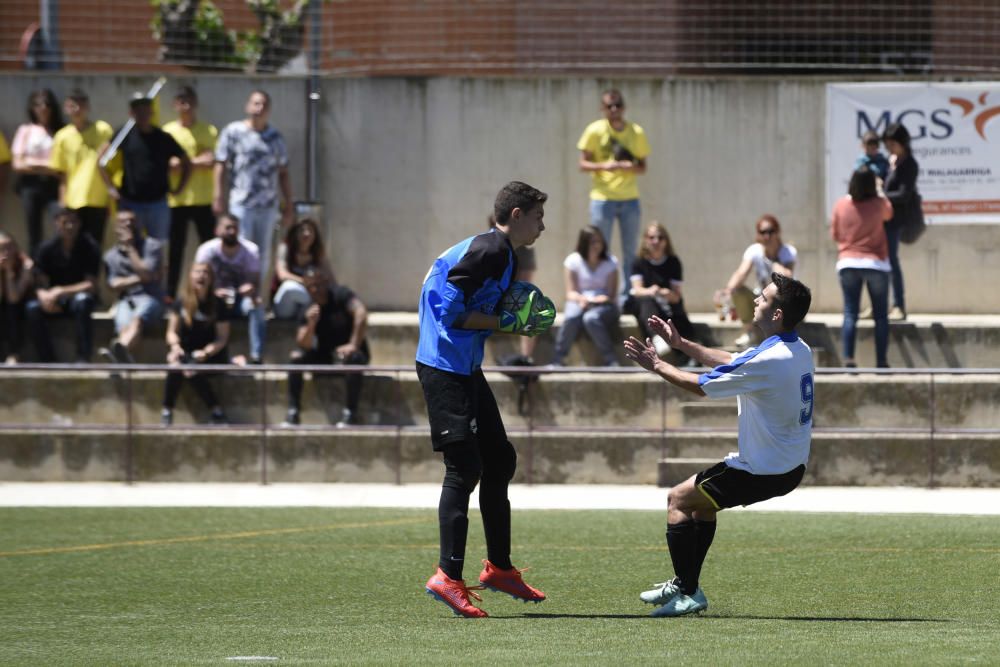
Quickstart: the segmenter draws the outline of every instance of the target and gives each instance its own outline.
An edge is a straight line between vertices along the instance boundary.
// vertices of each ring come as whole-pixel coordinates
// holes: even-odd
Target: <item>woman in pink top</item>
[[[862,166],[852,176],[849,186],[849,194],[836,202],[831,215],[831,236],[838,245],[838,260],[836,266],[843,293],[844,311],[842,334],[844,367],[856,367],[854,356],[859,305],[862,287],[866,285],[870,296],[875,327],[876,362],[879,368],[888,367],[887,352],[889,337],[888,306],[888,294],[891,271],[884,222],[893,216],[892,204],[884,197],[878,194],[875,174],[866,166]]]
[[[49,165],[54,134],[64,126],[59,104],[51,90],[36,90],[28,97],[27,112],[29,122],[19,126],[14,137],[11,148],[14,170],[18,174],[15,188],[23,204],[29,240],[29,251],[33,256],[44,237],[43,222],[44,211],[59,200],[59,180]]]

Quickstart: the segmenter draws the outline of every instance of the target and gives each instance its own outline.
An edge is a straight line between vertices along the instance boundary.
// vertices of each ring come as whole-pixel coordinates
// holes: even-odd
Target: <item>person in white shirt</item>
[[[575,251],[564,260],[564,276],[566,291],[566,303],[564,313],[564,320],[557,337],[552,366],[562,366],[570,348],[583,328],[592,340],[606,366],[618,366],[614,336],[619,316],[616,295],[618,291],[618,260],[609,254],[606,240],[598,228],[594,226],[587,226],[581,230]]]
[[[652,617],[678,616],[703,611],[709,604],[698,583],[702,565],[715,534],[717,511],[740,505],[748,505],[789,493],[801,483],[809,455],[812,423],[814,366],[811,349],[796,334],[795,327],[805,317],[811,303],[811,291],[800,282],[774,271],[770,282],[755,300],[753,323],[765,337],[761,344],[737,354],[706,348],[681,337],[671,322],[655,317],[649,319],[650,330],[666,339],[670,345],[714,370],[699,375],[680,370],[659,358],[651,341],[632,338],[625,342],[625,356],[671,383],[694,394],[711,398],[738,397],[738,451],[673,487],[668,494],[667,543],[675,574],[674,578],[640,594],[642,601],[657,605]]]
[[[794,277],[797,259],[797,251],[795,247],[782,241],[780,224],[776,217],[770,214],[763,214],[756,222],[756,241],[745,250],[740,264],[728,280],[725,288],[718,291],[716,297],[717,301],[730,304],[735,310],[744,326],[742,334],[733,342],[737,347],[744,348],[751,344],[753,332],[752,322],[755,299],[769,283],[773,271],[789,277]],[[753,282],[751,287],[747,287],[744,283],[753,274]]]

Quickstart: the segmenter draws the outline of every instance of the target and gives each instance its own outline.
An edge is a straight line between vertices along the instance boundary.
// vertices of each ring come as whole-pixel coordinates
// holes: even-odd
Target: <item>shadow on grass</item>
[[[950,623],[955,621],[951,619],[917,618],[901,617],[821,617],[799,616],[770,616],[727,614],[695,615],[706,620],[717,619],[762,620],[787,621],[826,622],[896,623]],[[517,616],[509,616],[505,618],[558,619],[574,618],[579,619],[634,619],[651,618],[648,613],[644,614],[574,614],[554,613],[550,614],[540,613],[527,613]]]

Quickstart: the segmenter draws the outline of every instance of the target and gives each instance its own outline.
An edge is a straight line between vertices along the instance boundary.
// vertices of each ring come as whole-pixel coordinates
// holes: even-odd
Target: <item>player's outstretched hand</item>
[[[673,348],[679,347],[682,338],[671,320],[664,320],[658,316],[653,315],[646,321],[651,331],[662,338]]]
[[[652,341],[648,339],[644,342],[632,336],[624,342],[625,356],[647,370],[652,371],[659,358]]]

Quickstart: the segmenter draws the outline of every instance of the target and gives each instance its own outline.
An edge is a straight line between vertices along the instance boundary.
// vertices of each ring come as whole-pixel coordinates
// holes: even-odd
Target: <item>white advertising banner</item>
[[[901,122],[912,136],[912,152],[919,165],[917,187],[923,199],[923,209],[927,223],[1000,223],[1000,83],[979,82],[975,83],[895,83],[831,84],[827,86],[827,212],[837,199],[845,194],[858,157],[862,153],[861,138],[866,131],[873,130],[881,134],[891,122]]]

